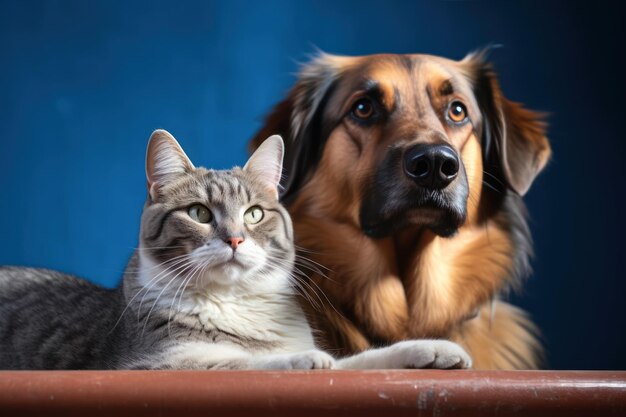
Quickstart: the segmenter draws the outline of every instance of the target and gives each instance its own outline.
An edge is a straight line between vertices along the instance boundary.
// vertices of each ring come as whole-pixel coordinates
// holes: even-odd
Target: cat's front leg
[[[335,367],[335,359],[326,353],[319,350],[312,350],[294,353],[267,354],[265,355],[251,355],[246,357],[232,358],[226,358],[212,363],[204,369],[221,370],[300,370],[323,369],[330,369]]]
[[[251,369],[274,370],[292,370],[323,369],[330,369],[335,367],[335,359],[328,354],[319,350],[310,350],[303,352],[254,356],[249,359],[248,365]]]
[[[236,347],[216,344],[207,344],[199,342],[181,344],[170,348],[157,355],[146,356],[141,359],[127,363],[122,369],[142,369],[207,370],[263,370],[330,369],[335,367],[335,360],[328,354],[316,349],[294,353],[254,354]]]
[[[472,363],[470,356],[458,344],[443,340],[414,340],[399,342],[386,348],[372,349],[337,361],[337,368],[342,369],[419,369],[425,368],[444,369],[457,369],[470,368]]]

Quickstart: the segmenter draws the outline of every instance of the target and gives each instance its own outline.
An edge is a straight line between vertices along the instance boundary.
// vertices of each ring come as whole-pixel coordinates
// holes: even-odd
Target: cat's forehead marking
[[[261,204],[269,206],[274,206],[276,202],[267,195],[261,185],[252,177],[240,168],[234,168],[230,170],[215,170],[198,167],[194,171],[183,177],[169,187],[167,193],[173,205],[187,205],[198,203],[221,208],[227,211],[231,211],[243,206],[247,206],[255,204]]]
[[[207,189],[209,201],[216,203],[222,203],[227,201],[234,202],[240,202],[242,203],[249,200],[249,192],[241,192],[247,188],[242,184],[241,180],[231,173],[231,171],[208,171],[205,175],[205,181],[207,185],[206,189]]]

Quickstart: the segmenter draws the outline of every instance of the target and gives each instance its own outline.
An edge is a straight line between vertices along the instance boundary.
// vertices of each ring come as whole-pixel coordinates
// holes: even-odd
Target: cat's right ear
[[[281,178],[284,152],[284,143],[282,137],[278,135],[274,135],[264,140],[261,144],[249,159],[243,169],[252,174],[264,184],[266,189],[272,193],[278,200],[279,196],[278,189]]]
[[[150,198],[154,200],[157,194],[159,186],[163,185],[174,178],[191,171],[195,168],[192,163],[174,137],[169,132],[159,129],[153,132],[149,140],[146,156],[146,170],[147,184]]]

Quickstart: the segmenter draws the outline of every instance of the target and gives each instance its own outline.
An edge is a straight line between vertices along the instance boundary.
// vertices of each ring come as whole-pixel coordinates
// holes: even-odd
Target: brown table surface
[[[107,415],[123,416],[160,415],[202,416],[225,415],[317,416],[350,415],[360,416],[375,415],[449,416],[454,415],[506,416],[511,415],[552,416],[595,416],[626,415],[626,371],[470,371],[404,370],[400,371],[293,371],[289,372],[227,371],[0,371],[0,416],[37,414],[94,416]]]

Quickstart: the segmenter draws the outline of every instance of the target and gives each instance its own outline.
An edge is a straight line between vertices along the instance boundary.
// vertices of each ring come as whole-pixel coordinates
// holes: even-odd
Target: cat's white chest
[[[249,338],[271,342],[275,342],[283,347],[286,351],[309,349],[314,347],[311,331],[305,318],[298,306],[290,298],[274,297],[243,297],[235,295],[223,295],[217,296],[196,296],[181,305],[181,313],[195,315],[206,331],[217,329]]]
[[[246,312],[236,310],[245,310],[235,304],[234,296],[220,299],[203,297],[194,297],[183,309],[182,313],[189,313],[197,316],[200,322],[206,330],[222,327],[230,322],[229,318],[234,314],[239,314]]]
[[[167,282],[167,277],[160,276],[159,268],[146,257],[140,256],[140,265],[139,284],[151,289],[156,305],[170,316],[173,308],[185,323],[195,319],[207,333],[215,329],[242,337],[262,341],[271,342],[276,346],[281,346],[276,351],[295,352],[314,348],[314,343],[309,325],[293,294],[285,286],[286,277],[275,276],[270,279],[256,281],[254,289],[234,285],[229,288],[221,286],[203,286],[198,289],[176,290],[176,285],[167,286],[162,289],[157,285],[151,285],[156,281]]]

